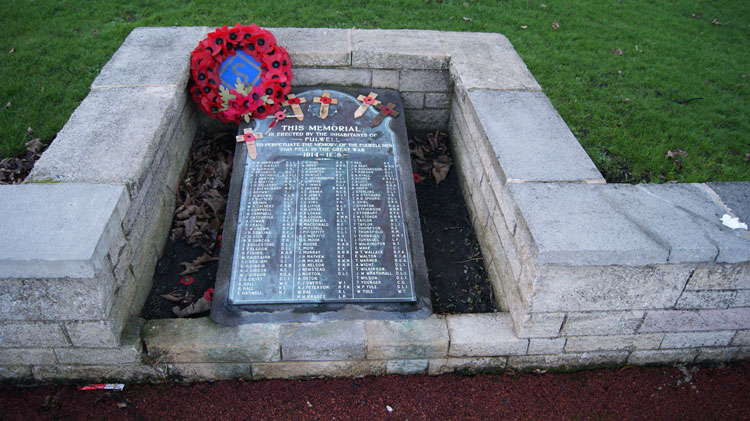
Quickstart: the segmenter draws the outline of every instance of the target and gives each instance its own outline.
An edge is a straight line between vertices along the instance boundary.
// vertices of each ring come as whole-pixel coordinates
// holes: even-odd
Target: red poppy
[[[423,179],[421,175],[415,172],[413,174],[413,179],[415,183],[420,183]]]
[[[181,277],[179,283],[186,286],[191,284],[194,282],[194,278],[191,276],[186,276],[188,275]]]
[[[208,288],[205,292],[203,296],[203,298],[209,301],[213,300],[214,288]]]

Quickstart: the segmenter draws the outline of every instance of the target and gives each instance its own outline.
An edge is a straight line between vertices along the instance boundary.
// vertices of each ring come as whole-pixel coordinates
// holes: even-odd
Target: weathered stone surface
[[[556,263],[573,266],[592,265],[645,265],[667,262],[668,250],[654,238],[646,233],[637,225],[623,216],[622,212],[606,201],[602,194],[602,190],[606,186],[583,184],[519,183],[510,185],[510,190],[530,230],[538,250],[537,264],[552,264]]]
[[[669,250],[668,261],[677,263],[713,261],[719,252],[718,243],[737,239],[725,237],[729,234],[720,229],[719,216],[713,214],[721,212],[721,208],[713,202],[705,191],[696,185],[682,184],[678,185],[609,185],[605,188],[599,189],[604,199],[611,204],[630,220],[637,224],[641,229]],[[715,220],[709,221],[700,219],[709,216]]]
[[[507,90],[541,91],[541,88],[511,44],[504,35],[491,33],[443,32],[440,35],[444,46],[445,52],[450,58],[450,69],[452,77],[467,91],[478,89]]]
[[[404,375],[421,374],[425,374],[428,370],[430,360],[420,359],[414,360],[391,360],[386,362],[386,374],[400,374]]]
[[[495,91],[482,90],[467,93],[478,118],[478,123],[486,134],[503,171],[509,181],[536,181],[553,182],[558,181],[603,182],[602,176],[570,130],[543,93]]]
[[[419,109],[424,108],[424,99],[425,95],[421,92],[401,92],[401,97],[404,107],[404,108]]]
[[[566,338],[532,338],[529,343],[529,347],[527,353],[531,355],[538,354],[557,354],[562,353],[566,342]]]
[[[326,361],[364,359],[366,354],[365,346],[366,340],[364,322],[360,320],[355,321],[329,321],[312,323],[290,324],[283,325],[281,333],[281,339],[282,359],[289,361],[297,360],[302,361]]]
[[[474,356],[494,356],[521,355],[525,353],[528,347],[528,339],[520,339],[515,336],[510,315],[502,313],[494,313],[490,314],[475,314],[451,315],[447,317],[448,328],[450,336],[449,356],[455,357]]]
[[[20,365],[43,364],[54,364],[58,362],[52,349],[48,348],[0,348],[0,366],[5,365]]]
[[[730,305],[730,307],[750,307],[750,290],[738,290],[734,300]]]
[[[686,286],[686,290],[720,290],[743,289],[750,289],[750,263],[744,264],[726,264],[704,265],[700,266],[694,270]]]
[[[516,332],[519,337],[526,338],[558,337],[565,315],[564,313],[526,313],[516,324]]]
[[[133,87],[98,89],[92,91],[74,112],[53,143],[36,164],[27,180],[37,182],[46,180],[127,185],[131,198],[136,196],[142,183],[150,172],[153,159],[175,116],[187,100],[186,92],[183,87],[164,86],[160,87]]]
[[[451,94],[447,93],[437,93],[429,92],[425,94],[425,99],[424,104],[425,108],[442,108],[449,109],[451,100]]]
[[[655,364],[665,364],[679,362],[686,363],[690,363],[694,361],[698,353],[696,350],[638,350],[632,352],[630,356],[627,360],[628,364],[640,365]]]
[[[738,331],[733,339],[731,343],[732,346],[750,346],[750,330],[745,330],[743,331]]]
[[[738,353],[740,349],[739,347],[730,347],[726,348],[701,348],[695,360],[695,363],[718,362],[727,362],[733,360]]]
[[[406,109],[405,111],[407,127],[411,130],[445,130],[448,126],[449,119],[450,115],[448,109]]]
[[[38,322],[4,321],[0,326],[0,347],[6,348],[10,348],[68,346],[70,345],[66,339],[59,324],[53,323]]]
[[[741,347],[735,357],[735,360],[746,360],[750,359],[750,347]]]
[[[389,69],[446,69],[448,64],[448,58],[443,51],[438,31],[392,30],[352,30],[352,66],[360,68]]]
[[[598,336],[584,336],[568,337],[565,352],[580,352],[593,351],[616,350],[653,349],[657,349],[662,341],[664,334],[658,333],[653,334],[620,335]]]
[[[596,367],[621,365],[627,360],[629,351],[606,351],[604,352],[591,352],[551,355],[514,356],[508,357],[507,368],[515,370],[529,370],[538,368],[543,369],[550,368],[573,369],[587,367]]]
[[[113,317],[106,320],[92,321],[69,322],[65,323],[65,328],[71,341],[73,346],[79,347],[102,348],[113,348],[119,346],[121,335],[125,320],[122,318],[115,318]]]
[[[372,69],[372,88],[379,88],[399,90],[400,70],[384,70]]]
[[[386,361],[381,360],[379,361],[368,360],[366,361],[331,361],[297,362],[261,363],[253,364],[252,368],[254,379],[287,378],[350,377],[362,377],[370,375],[380,375],[385,374],[386,366]]]
[[[134,29],[104,67],[92,84],[92,88],[134,86],[174,85],[181,88],[185,87],[189,78],[190,60],[190,53],[210,30],[206,27],[140,27]]]
[[[33,366],[32,372],[35,380],[43,382],[50,381],[81,381],[102,383],[107,382],[144,382],[164,379],[165,375],[149,365],[135,364],[97,365],[74,365],[58,364],[56,365],[47,365]]]
[[[732,340],[735,335],[735,331],[713,331],[709,332],[695,332],[673,333],[665,333],[663,341],[661,345],[662,349],[677,348],[688,348],[722,346],[728,345]]]
[[[0,186],[0,236],[3,240],[0,244],[0,278],[94,278],[105,266],[106,257],[111,242],[116,241],[122,214],[129,204],[127,193],[122,186],[91,184],[32,184]],[[60,296],[61,291],[50,285],[53,296]],[[94,305],[99,307],[110,304],[100,301]],[[80,299],[80,306],[86,306],[85,299]]]
[[[690,272],[690,268],[677,265],[639,266],[568,266],[557,265],[542,267],[535,283],[535,296],[531,299],[534,311],[602,311],[625,310],[672,307],[678,299]]]
[[[325,68],[300,68],[294,70],[294,77],[293,81],[295,86],[318,85],[360,86],[371,86],[372,72],[367,69],[347,69]]]
[[[643,333],[652,332],[671,332],[725,330],[744,329],[750,328],[750,308],[732,308],[728,309],[690,310],[656,310],[648,312],[639,332]]]
[[[446,357],[448,350],[449,337],[445,317],[434,315],[427,319],[396,321],[373,320],[365,322],[365,327],[368,359],[424,359]]]
[[[142,336],[150,358],[166,362],[185,363],[234,362],[241,363],[257,361],[278,361],[280,357],[280,325],[270,324],[251,324],[233,327],[219,326],[207,317],[196,319],[161,319],[148,321],[143,329]]]
[[[224,362],[220,363],[171,363],[167,365],[168,375],[169,379],[174,379],[182,381],[210,381],[239,379],[248,380],[252,380],[252,365],[248,363],[231,363]]]
[[[684,291],[680,297],[675,307],[679,309],[690,309],[727,308],[733,304],[737,295],[737,291],[715,291]]]
[[[456,372],[463,374],[472,374],[485,371],[500,370],[504,369],[507,361],[507,357],[479,357],[477,358],[452,358],[436,359],[430,360],[428,374],[431,375],[437,375]]]
[[[451,88],[451,82],[447,72],[441,71],[407,70],[401,70],[400,75],[400,80],[399,85],[402,92],[416,91],[419,92],[426,92],[430,91],[437,92],[449,92]]]
[[[136,363],[141,361],[142,343],[140,336],[140,331],[145,320],[134,318],[127,323],[122,335],[119,348],[55,348],[54,353],[60,363],[65,364],[84,364],[95,365],[118,364]]]
[[[0,312],[5,320],[45,320],[50,321],[61,320],[94,319],[107,317],[113,298],[114,281],[111,275],[103,271],[100,278],[87,278],[83,279],[67,278],[41,279],[3,279],[0,283]]]
[[[294,67],[293,71],[296,76],[296,70],[304,66],[326,67],[331,66],[347,66],[351,64],[351,52],[350,45],[351,31],[347,29],[321,28],[267,28],[275,37],[278,45],[283,46],[288,52]],[[293,83],[298,83],[295,77]]]
[[[750,223],[750,182],[734,182],[706,183],[719,197],[722,203],[731,210],[732,214],[737,217],[742,221],[746,223]]]
[[[627,334],[634,333],[640,326],[644,318],[645,311],[634,311],[597,312],[585,313],[568,313],[567,319],[562,329],[561,333],[566,336],[585,335],[604,335]]]
[[[26,382],[33,381],[32,366],[26,365],[0,365],[0,381],[4,381],[9,380],[16,382]]]

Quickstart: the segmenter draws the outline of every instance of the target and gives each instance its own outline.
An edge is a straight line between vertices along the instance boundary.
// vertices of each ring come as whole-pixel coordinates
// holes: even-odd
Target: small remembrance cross
[[[338,102],[338,99],[332,98],[330,97],[330,93],[326,92],[323,92],[321,97],[315,97],[314,100],[315,103],[321,103],[320,114],[320,119],[326,119],[328,115],[329,109],[329,104],[334,104],[335,106]]]
[[[282,106],[291,106],[296,118],[300,121],[303,121],[304,117],[303,113],[301,109],[300,104],[306,102],[306,99],[301,97],[297,97],[293,94],[288,94],[286,101],[282,102]]]
[[[380,111],[375,117],[371,123],[371,127],[375,127],[380,124],[385,117],[389,116],[394,117],[398,117],[399,113],[393,109],[395,109],[395,104],[389,103],[385,106],[381,105],[374,105]]]
[[[371,105],[379,105],[381,102],[374,99],[379,95],[373,92],[372,92],[367,96],[359,95],[357,99],[363,103],[357,108],[354,114],[354,119],[361,117]]]
[[[246,128],[243,135],[236,136],[236,142],[245,142],[247,149],[248,156],[254,161],[257,157],[257,150],[255,140],[263,139],[263,135],[259,133],[255,134],[251,128]]]

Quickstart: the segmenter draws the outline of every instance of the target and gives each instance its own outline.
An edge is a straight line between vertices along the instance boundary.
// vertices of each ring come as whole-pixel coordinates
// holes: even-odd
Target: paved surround
[[[463,371],[734,360],[750,358],[750,236],[746,230],[729,230],[718,221],[725,212],[747,220],[749,183],[666,185],[607,185],[505,37],[498,34],[281,28],[272,29],[295,63],[295,84],[359,85],[400,90],[410,129],[449,128],[461,183],[502,313],[434,316],[424,320],[258,324],[233,327],[216,326],[206,318],[141,321],[136,317],[150,288],[153,271],[170,227],[177,185],[196,129],[216,126],[198,114],[186,93],[190,51],[210,28],[135,28],[92,84],[91,91],[35,167],[26,185],[0,187],[0,238],[13,240],[0,243],[0,379],[31,381],[83,379],[145,380],[302,377]]]

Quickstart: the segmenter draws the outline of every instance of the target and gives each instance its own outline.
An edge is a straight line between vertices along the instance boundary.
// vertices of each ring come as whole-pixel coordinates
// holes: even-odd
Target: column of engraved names
[[[313,161],[305,160],[300,162],[299,191],[299,209],[297,225],[297,252],[295,298],[316,300],[327,298],[329,286],[325,279],[326,270],[322,244],[329,224],[325,220],[321,201],[323,190],[322,186],[325,181],[333,179],[333,174],[326,166],[327,161]]]
[[[409,288],[410,284],[409,278],[410,270],[408,261],[402,211],[398,186],[397,174],[396,166],[385,160],[384,165],[384,181],[388,206],[389,221],[394,262],[394,272],[396,283],[396,290],[398,294],[410,294]]]
[[[381,264],[385,242],[383,230],[376,224],[379,210],[376,204],[385,205],[381,194],[373,189],[373,178],[382,178],[383,167],[371,167],[360,161],[350,161],[351,209],[352,213],[353,249],[355,265],[354,272],[354,298],[375,298],[377,289],[382,286],[381,277],[391,275]]]
[[[257,162],[252,172],[250,194],[246,208],[241,210],[243,214],[241,219],[243,223],[240,242],[237,290],[237,296],[258,296],[263,295],[263,281],[268,278],[268,269],[266,264],[269,260],[274,243],[269,236],[271,230],[269,225],[273,220],[272,204],[273,200],[273,192],[279,162]]]
[[[335,160],[335,199],[336,239],[337,293],[336,298],[342,299],[351,298],[353,293],[352,250],[352,238],[351,215],[350,199],[349,172],[349,162],[341,160]]]
[[[280,240],[279,249],[278,299],[288,299],[293,298],[293,288],[295,273],[295,267],[294,263],[295,257],[296,225],[298,209],[298,182],[300,167],[300,162],[296,160],[286,160],[284,164],[283,170],[281,174],[283,178]]]

